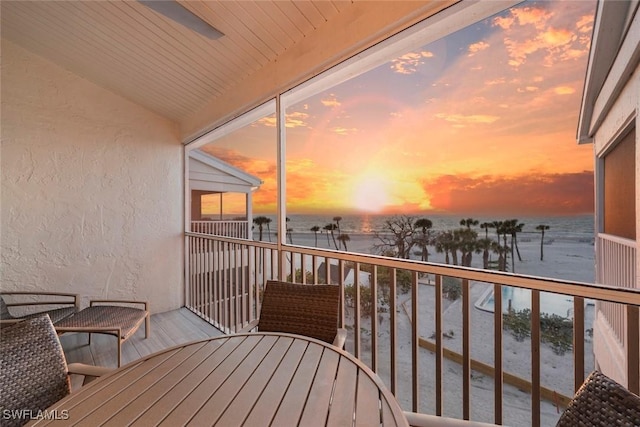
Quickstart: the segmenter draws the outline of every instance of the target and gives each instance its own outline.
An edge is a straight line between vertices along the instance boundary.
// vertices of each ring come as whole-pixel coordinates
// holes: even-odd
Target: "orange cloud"
[[[535,92],[539,90],[539,88],[535,86],[526,86],[523,88],[519,88],[516,90],[520,93],[529,92]]]
[[[289,128],[302,127],[308,127],[307,119],[309,118],[309,114],[301,112],[293,112],[285,115],[285,127]],[[256,123],[258,123],[268,127],[276,127],[277,123],[277,120],[275,116],[270,116],[259,119]]]
[[[575,39],[575,35],[570,31],[566,29],[550,29],[540,34],[540,40],[544,42],[544,46],[548,48],[551,47],[563,46],[571,42]]]
[[[565,27],[564,23],[553,21],[554,13],[536,7],[512,8],[507,17],[498,17],[493,20],[493,25],[504,29],[504,44],[508,51],[510,57],[508,63],[512,67],[516,69],[526,62],[529,57],[537,52],[545,52],[544,65],[551,66],[559,60],[575,59],[587,54],[588,48],[588,37],[578,37],[575,33],[575,27],[582,33],[588,33],[587,28],[592,27],[592,17],[584,16],[571,28]]]
[[[500,118],[498,116],[486,115],[479,114],[473,115],[451,114],[439,113],[434,116],[441,119],[446,121],[454,123],[458,125],[481,124],[489,124],[495,122]]]
[[[554,92],[559,95],[566,95],[573,94],[575,91],[575,89],[571,87],[563,86],[559,86],[555,88],[554,87]]]
[[[396,73],[403,74],[411,74],[415,73],[420,65],[424,64],[424,58],[431,58],[434,56],[432,52],[426,51],[422,51],[418,52],[411,52],[401,56],[391,61],[391,67]]]
[[[593,28],[594,16],[592,15],[585,15],[580,18],[580,20],[576,23],[576,27],[580,33],[588,33],[590,34]]]
[[[357,132],[357,129],[355,128],[333,127],[332,130],[336,134],[345,136],[347,135],[351,135]]]
[[[490,47],[491,46],[487,43],[482,41],[469,45],[468,50],[469,55],[467,56],[472,56],[476,53],[484,50]]]
[[[520,214],[535,215],[593,213],[593,173],[585,171],[578,173],[525,175],[510,177],[504,176],[442,175],[423,182],[423,189],[430,199],[430,203],[434,210],[455,213],[473,212],[475,214]]]
[[[497,78],[485,81],[484,84],[488,86],[494,85],[503,84],[507,81],[506,80],[504,77],[501,77]]]
[[[320,102],[325,106],[328,107],[337,107],[341,105],[341,103],[336,97],[334,94],[330,94],[328,98],[323,99],[322,98]]]

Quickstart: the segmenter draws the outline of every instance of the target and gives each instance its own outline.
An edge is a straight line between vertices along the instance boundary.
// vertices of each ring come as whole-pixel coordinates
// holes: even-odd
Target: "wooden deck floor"
[[[182,308],[177,310],[151,315],[151,336],[145,340],[144,325],[140,327],[136,334],[122,344],[122,366],[146,355],[187,342],[223,335],[220,331],[206,322],[186,308]],[[114,336],[98,334],[93,334],[91,344],[88,346],[88,335],[81,333],[68,333],[60,336],[60,340],[64,349],[67,363],[79,362],[98,366],[117,367],[117,340]],[[77,383],[73,379],[74,389]]]

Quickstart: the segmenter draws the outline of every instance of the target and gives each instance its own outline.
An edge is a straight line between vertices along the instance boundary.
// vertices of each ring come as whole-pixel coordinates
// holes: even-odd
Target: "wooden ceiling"
[[[83,77],[168,118],[179,122],[201,108],[209,101],[223,94],[281,55],[320,26],[352,7],[350,0],[209,1],[183,0],[179,2],[225,35],[217,40],[210,40],[155,12],[137,1],[48,1],[2,0],[1,5],[1,29],[3,37]]]

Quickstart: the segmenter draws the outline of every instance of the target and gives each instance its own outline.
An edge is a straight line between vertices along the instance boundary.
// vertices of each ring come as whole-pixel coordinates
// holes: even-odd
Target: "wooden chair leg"
[[[119,330],[118,333],[117,337],[118,343],[117,342],[118,349],[118,368],[121,367],[121,362],[122,356],[121,352],[122,344],[121,334]]]
[[[148,339],[150,335],[150,315],[147,313],[145,321],[145,339]]]

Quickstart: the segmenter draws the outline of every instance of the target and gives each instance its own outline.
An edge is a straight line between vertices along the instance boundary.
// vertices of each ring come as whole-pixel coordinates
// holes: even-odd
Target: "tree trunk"
[[[517,235],[514,234],[513,238],[515,243],[515,247],[518,258],[520,262],[522,262],[522,258],[520,253],[519,250],[517,240]]]

